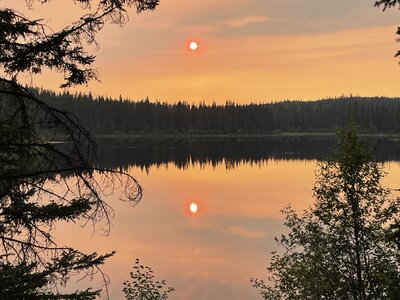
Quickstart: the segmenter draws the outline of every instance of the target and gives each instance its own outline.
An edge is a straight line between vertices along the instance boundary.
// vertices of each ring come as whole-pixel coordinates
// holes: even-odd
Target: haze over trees
[[[92,161],[96,155],[96,146],[89,132],[80,125],[72,115],[49,106],[18,83],[18,74],[23,73],[38,74],[46,68],[64,73],[64,87],[85,83],[98,76],[93,68],[94,56],[84,50],[87,45],[95,43],[96,34],[108,22],[122,25],[127,19],[127,8],[134,7],[138,13],[156,8],[158,0],[104,0],[98,1],[82,0],[71,1],[71,5],[80,5],[84,14],[76,22],[58,31],[52,31],[43,19],[30,19],[11,8],[0,8],[0,65],[2,76],[0,80],[0,293],[0,299],[93,299],[101,294],[101,290],[88,287],[82,290],[63,289],[73,275],[91,276],[97,273],[107,282],[107,278],[100,268],[104,261],[113,254],[84,253],[71,247],[58,245],[53,236],[55,224],[60,221],[70,221],[94,225],[101,221],[107,231],[112,215],[112,208],[103,200],[103,192],[111,193],[117,185],[121,187],[120,198],[134,205],[141,197],[141,188],[133,177],[123,172],[104,170],[94,167]],[[55,137],[62,138],[67,147],[60,148],[54,141]],[[39,1],[26,1],[30,5],[45,5],[49,0]],[[107,297],[107,286],[104,293]]]
[[[45,93],[36,94],[20,85],[17,78],[23,72],[33,76],[47,69],[64,73],[63,87],[84,84],[98,76],[93,66],[96,57],[85,50],[87,45],[96,44],[96,34],[108,23],[124,24],[127,19],[127,8],[134,7],[137,13],[157,8],[158,0],[77,0],[70,3],[81,6],[83,14],[77,21],[58,31],[52,31],[43,20],[30,19],[11,8],[0,8],[0,66],[3,76],[0,80],[0,249],[0,299],[93,299],[101,294],[100,290],[90,288],[70,292],[61,289],[75,273],[91,277],[96,271],[107,280],[99,267],[113,254],[84,253],[68,246],[59,246],[51,234],[57,221],[78,221],[95,224],[102,220],[107,227],[112,216],[112,209],[102,198],[103,187],[112,192],[116,184],[122,185],[121,199],[134,204],[141,198],[141,189],[135,179],[124,172],[103,170],[95,167],[92,161],[96,155],[96,146],[89,132],[82,127],[73,116],[57,108],[57,103],[44,102]],[[87,126],[99,133],[130,132],[205,132],[219,133],[262,132],[333,128],[341,125],[336,119],[329,123],[329,117],[335,118],[334,108],[328,111],[325,120],[308,113],[320,113],[318,106],[303,109],[301,104],[294,105],[284,102],[275,106],[251,104],[243,107],[230,103],[224,106],[191,106],[182,102],[172,106],[144,101],[134,105],[123,101],[113,102],[99,100],[99,107],[88,120]],[[378,207],[386,200],[387,192],[378,185],[380,176],[379,169],[367,163],[361,155],[363,177],[359,177],[362,190],[357,190],[371,206],[351,205],[349,220],[336,216],[338,222],[356,221],[348,225],[354,235],[344,240],[350,243],[341,246],[340,258],[352,258],[356,268],[338,268],[347,274],[352,286],[326,284],[312,291],[321,295],[326,292],[326,288],[340,287],[338,295],[359,295],[364,300],[369,293],[397,298],[398,276],[398,257],[392,248],[385,248],[384,232],[381,225],[390,220],[397,211],[389,204],[382,213]],[[384,105],[373,103],[369,108],[361,107],[360,116],[370,131],[398,131],[400,127],[397,123],[398,107],[389,101]],[[323,275],[332,275],[332,269],[324,267],[322,258],[332,254],[337,255],[337,247],[328,247],[321,250],[319,235],[305,235],[300,237],[311,238],[313,247],[304,258]],[[320,210],[322,224],[312,218],[304,224],[289,213],[289,225],[312,225],[327,245],[335,245],[332,241],[339,242],[325,230],[335,210]],[[368,207],[375,208],[369,232],[365,230],[366,223],[357,221],[365,214],[371,213]],[[325,200],[336,192],[331,189],[329,195],[316,187],[316,195],[321,197],[320,207],[331,205]],[[362,203],[353,198],[346,202],[331,202],[337,206]],[[90,116],[90,110],[81,107],[74,114]],[[61,137],[68,147],[63,149],[53,142]],[[28,5],[44,5],[50,0],[32,1]],[[334,186],[332,181],[318,183],[325,188]],[[382,116],[376,123],[370,116],[376,112]],[[315,281],[299,281],[308,288]],[[311,124],[309,128],[299,121],[304,118]],[[274,266],[280,266],[281,260],[277,256]],[[286,258],[298,263],[290,254]],[[127,282],[127,294],[132,292]],[[125,116],[124,110],[134,112]],[[288,246],[296,244],[296,240],[289,242]],[[327,164],[326,168],[337,166]]]

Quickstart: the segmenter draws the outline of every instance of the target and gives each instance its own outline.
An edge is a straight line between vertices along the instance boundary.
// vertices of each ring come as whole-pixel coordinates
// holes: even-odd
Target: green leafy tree
[[[390,225],[399,219],[400,202],[398,198],[391,199],[391,191],[381,186],[381,181],[384,173],[380,164],[371,161],[370,154],[360,140],[356,129],[352,127],[339,132],[337,149],[333,159],[319,164],[314,188],[315,204],[300,216],[289,206],[283,212],[286,216],[285,225],[291,230],[276,241],[283,247],[283,252],[273,252],[268,270],[270,275],[267,281],[252,278],[253,286],[259,288],[263,299],[400,299],[400,254],[394,242],[387,238],[390,231]]]
[[[141,199],[142,191],[140,186],[132,176],[120,171],[99,169],[95,163],[96,145],[89,132],[80,126],[75,117],[66,112],[53,108],[38,98],[28,89],[20,85],[17,80],[21,73],[36,74],[47,68],[65,73],[63,87],[86,83],[98,76],[92,66],[96,58],[85,50],[88,45],[96,44],[95,35],[108,22],[123,25],[127,19],[127,8],[134,6],[138,12],[155,9],[159,0],[80,0],[71,1],[71,5],[80,5],[84,13],[77,21],[58,31],[52,31],[43,19],[31,19],[12,8],[0,8],[0,118],[0,299],[93,299],[101,295],[101,290],[88,289],[69,292],[63,289],[71,277],[78,274],[91,277],[98,272],[107,284],[107,276],[99,269],[106,259],[113,254],[85,253],[67,246],[59,246],[52,236],[57,221],[69,221],[95,225],[102,221],[102,227],[108,230],[113,210],[104,200],[103,196],[113,192],[117,187],[121,192],[119,198],[134,205]],[[49,0],[37,1],[26,1],[28,5],[45,5]]]
[[[130,300],[164,300],[168,299],[169,294],[175,290],[171,287],[166,287],[166,283],[165,280],[159,281],[155,281],[154,278],[153,270],[149,267],[141,265],[139,259],[136,259],[134,268],[133,266],[134,271],[130,273],[130,280],[125,281],[123,284],[124,286],[123,291],[125,295],[125,299]]]

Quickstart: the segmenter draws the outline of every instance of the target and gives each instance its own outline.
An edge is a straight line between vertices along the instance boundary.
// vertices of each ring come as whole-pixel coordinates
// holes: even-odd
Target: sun
[[[189,207],[189,209],[192,214],[196,214],[198,209],[198,205],[195,203],[191,203]]]
[[[197,50],[198,46],[198,44],[196,42],[192,41],[189,45],[190,50],[194,51]]]

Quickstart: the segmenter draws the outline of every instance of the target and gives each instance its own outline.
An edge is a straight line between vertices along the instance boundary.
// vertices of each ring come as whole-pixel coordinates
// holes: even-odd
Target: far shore
[[[172,138],[176,139],[199,138],[252,138],[295,137],[333,137],[337,134],[334,132],[281,132],[277,133],[253,133],[221,134],[201,134],[179,133],[174,134],[168,133],[164,134],[158,133],[147,133],[129,134],[123,133],[107,134],[103,134],[93,135],[97,138],[105,139],[109,138],[134,139],[157,139]],[[400,142],[400,133],[363,133],[359,135],[365,137],[378,138],[399,139]]]

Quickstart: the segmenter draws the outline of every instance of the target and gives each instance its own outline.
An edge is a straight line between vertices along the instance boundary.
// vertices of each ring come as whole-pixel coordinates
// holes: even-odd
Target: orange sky
[[[286,1],[268,0],[206,1],[162,0],[157,11],[136,15],[132,11],[130,22],[122,28],[111,24],[97,37],[101,48],[95,52],[97,59],[95,66],[99,71],[101,83],[93,82],[76,90],[115,97],[120,95],[134,99],[141,99],[147,96],[152,100],[175,102],[181,100],[196,103],[200,101],[223,103],[228,100],[242,103],[291,99],[315,99],[346,94],[373,96],[378,95],[399,96],[398,83],[400,67],[393,56],[399,46],[395,41],[398,15],[398,10],[383,12],[373,6],[373,1],[355,0],[350,2],[346,0],[325,1],[315,0],[294,0]],[[72,1],[54,1],[43,6],[37,4],[31,12],[20,6],[26,14],[48,18],[50,25],[66,24],[78,16],[79,9],[71,10]],[[56,89],[62,77],[46,71],[42,76],[33,78],[33,85]],[[188,45],[191,40],[199,41],[199,49],[195,52],[188,51]],[[4,0],[2,6],[17,6],[10,0]]]

